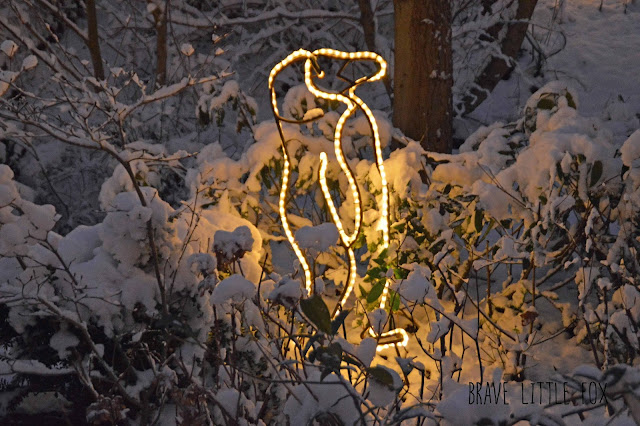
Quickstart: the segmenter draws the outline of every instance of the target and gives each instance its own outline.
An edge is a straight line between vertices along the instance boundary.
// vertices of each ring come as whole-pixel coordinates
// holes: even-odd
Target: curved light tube
[[[281,221],[285,234],[293,249],[302,267],[304,274],[305,287],[308,295],[312,295],[312,285],[311,272],[308,263],[295,239],[290,227],[286,214],[286,198],[288,190],[290,167],[289,157],[282,127],[282,120],[278,110],[276,93],[273,86],[276,77],[284,68],[297,61],[303,59],[308,59],[312,57],[312,53],[304,49],[300,49],[292,53],[274,67],[269,74],[268,86],[271,92],[271,98],[272,108],[276,121],[281,140],[284,161],[281,191],[279,195],[279,213]]]
[[[363,100],[355,95],[356,88],[362,83],[380,80],[386,74],[387,62],[379,55],[372,52],[344,52],[325,48],[311,52],[301,49],[292,53],[272,69],[269,78],[269,86],[272,98],[272,107],[282,142],[284,163],[282,187],[280,192],[279,211],[285,234],[304,270],[307,293],[311,295],[311,273],[308,264],[291,231],[286,215],[286,198],[288,191],[290,164],[281,121],[288,121],[280,116],[278,111],[275,91],[272,86],[276,77],[284,68],[299,60],[305,59],[305,83],[309,91],[316,97],[331,101],[338,101],[346,105],[346,109],[337,122],[334,134],[334,153],[341,169],[347,177],[352,194],[355,213],[354,228],[352,233],[347,233],[333,201],[326,180],[328,158],[325,152],[320,153],[319,182],[332,219],[338,230],[341,243],[346,249],[349,260],[349,271],[346,285],[337,307],[342,308],[353,290],[357,276],[355,255],[352,247],[357,239],[361,229],[362,215],[359,190],[354,176],[345,158],[341,142],[343,129],[347,119],[359,108],[363,111],[369,123],[374,141],[376,164],[380,174],[382,191],[380,223],[383,233],[383,248],[389,248],[389,196],[387,179],[384,166],[378,125],[372,112]],[[312,66],[316,72],[318,78],[324,78],[324,73],[318,69],[317,60],[318,56],[323,56],[347,61],[362,60],[374,60],[380,68],[374,75],[362,77],[355,81],[347,91],[347,95],[323,91],[315,86],[312,79]],[[369,333],[376,338],[390,338],[397,341],[377,346],[377,351],[383,350],[395,345],[406,346],[409,338],[407,332],[401,328],[378,334],[369,326]],[[387,278],[381,297],[380,308],[385,308],[388,297],[391,280]],[[340,312],[337,308],[333,318]]]

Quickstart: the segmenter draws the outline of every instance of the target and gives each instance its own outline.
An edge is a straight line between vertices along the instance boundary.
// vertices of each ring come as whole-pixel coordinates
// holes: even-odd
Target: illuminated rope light
[[[301,49],[292,53],[272,69],[269,78],[269,86],[272,97],[272,107],[282,142],[284,165],[282,186],[279,203],[279,212],[285,233],[304,270],[307,293],[311,294],[311,273],[307,261],[294,238],[286,217],[286,198],[288,190],[290,167],[281,121],[290,121],[279,115],[273,82],[278,74],[293,62],[304,59],[305,83],[309,91],[316,97],[331,101],[338,101],[346,105],[346,109],[337,122],[334,134],[334,153],[341,169],[347,177],[352,194],[355,214],[353,232],[348,235],[340,218],[326,181],[326,173],[328,160],[326,152],[320,152],[320,165],[319,178],[321,189],[332,219],[338,230],[341,242],[346,249],[349,260],[349,273],[345,289],[337,307],[343,307],[354,288],[357,274],[355,256],[352,246],[360,233],[362,217],[359,192],[356,180],[345,158],[341,142],[344,125],[349,117],[359,108],[363,111],[369,123],[374,141],[376,160],[381,179],[382,195],[379,225],[383,233],[383,250],[389,246],[389,198],[388,185],[384,166],[378,125],[372,112],[363,100],[355,95],[355,89],[362,83],[380,80],[386,73],[387,63],[381,56],[371,52],[344,52],[325,48],[311,52]],[[356,80],[347,91],[347,95],[322,91],[314,85],[311,72],[313,66],[318,78],[324,78],[324,72],[319,69],[317,62],[318,55],[347,61],[362,60],[373,60],[379,65],[379,69],[373,76],[365,76]],[[377,351],[383,350],[395,345],[406,346],[409,339],[407,332],[400,328],[377,334],[369,326],[369,333],[376,338],[391,338],[398,341],[377,346]],[[380,308],[385,308],[388,297],[391,280],[387,278],[381,297]],[[340,312],[337,308],[334,317]]]
[[[324,198],[329,208],[332,219],[338,230],[343,244],[347,249],[349,260],[349,272],[346,287],[340,300],[338,306],[342,307],[350,295],[355,285],[357,270],[355,255],[351,246],[357,237],[360,229],[360,221],[356,220],[356,225],[355,232],[352,240],[344,231],[342,223],[332,199],[326,180],[326,171],[328,162],[326,152],[320,152],[320,162],[319,179]],[[352,188],[354,199],[359,199],[359,194],[355,185]],[[360,216],[359,202],[356,208],[356,217]],[[333,315],[334,319],[340,312],[336,310]],[[348,167],[344,167],[348,170]]]
[[[277,103],[277,99],[273,84],[278,74],[285,68],[291,64],[301,59],[308,59],[312,57],[311,52],[301,49],[294,52],[289,55],[272,69],[269,76],[268,84],[271,94],[272,109],[274,114],[281,139],[284,163],[283,168],[282,186],[279,196],[279,214],[285,234],[293,249],[303,269],[306,290],[308,295],[312,295],[312,287],[311,272],[308,263],[295,239],[290,227],[286,214],[286,197],[288,192],[288,188],[290,169],[290,163],[283,131],[282,126],[282,118],[279,114]]]

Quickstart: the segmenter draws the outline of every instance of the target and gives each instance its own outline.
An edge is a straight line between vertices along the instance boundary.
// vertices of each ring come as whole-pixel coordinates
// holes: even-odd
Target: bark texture
[[[368,50],[374,52],[381,54],[377,49],[376,40],[376,35],[377,31],[376,27],[375,14],[371,4],[371,0],[358,0],[359,7],[361,12],[360,21],[362,26],[365,43]],[[391,100],[393,97],[393,91],[390,79],[387,73],[382,80],[389,97]]]
[[[170,0],[166,0],[162,8],[157,6],[152,13],[156,29],[156,86],[160,87],[166,85],[167,63],[167,23],[170,4]],[[151,0],[147,0],[147,2],[151,2]]]
[[[101,53],[100,49],[98,29],[97,16],[95,0],[87,0],[86,6],[88,30],[87,33],[87,45],[91,56],[94,73],[94,77],[98,80],[104,80],[104,72]]]
[[[424,149],[431,151],[450,153],[452,149],[452,61],[451,38],[451,4],[449,0],[394,0],[395,44],[393,122],[405,135],[420,142]]]

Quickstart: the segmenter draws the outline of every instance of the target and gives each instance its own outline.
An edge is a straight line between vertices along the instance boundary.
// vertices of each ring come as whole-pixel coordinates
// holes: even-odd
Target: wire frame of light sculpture
[[[279,196],[279,214],[285,235],[291,245],[303,271],[307,295],[312,293],[312,274],[308,262],[293,235],[286,213],[286,205],[291,169],[287,144],[282,125],[283,122],[302,124],[317,119],[303,120],[293,120],[282,117],[279,112],[274,84],[277,75],[293,63],[304,60],[304,81],[309,91],[318,98],[344,103],[346,109],[339,118],[334,131],[334,153],[340,168],[347,178],[352,195],[354,210],[354,231],[348,234],[339,215],[328,186],[326,176],[329,159],[326,152],[320,152],[319,183],[332,220],[338,229],[341,244],[346,250],[349,262],[347,281],[333,315],[337,316],[353,290],[357,278],[356,260],[353,248],[361,230],[362,216],[360,201],[360,191],[353,173],[346,160],[342,146],[342,131],[347,120],[358,108],[365,114],[373,137],[376,163],[381,179],[382,190],[379,226],[383,233],[383,248],[389,247],[389,193],[383,159],[378,125],[371,110],[354,92],[361,83],[380,80],[386,74],[387,64],[382,57],[372,52],[345,52],[323,48],[312,52],[302,49],[293,52],[271,70],[268,82],[271,95],[272,108],[282,144],[283,160],[282,184]],[[339,73],[352,61],[375,61],[379,69],[372,75],[359,78],[340,93],[325,92],[314,85],[312,71],[320,79],[324,78],[324,73],[318,65],[318,57],[326,57],[345,61]],[[378,351],[397,345],[406,346],[408,339],[405,329],[399,328],[378,334],[369,326],[370,335],[379,340]],[[388,299],[391,280],[387,277],[380,301],[380,308],[385,309]]]

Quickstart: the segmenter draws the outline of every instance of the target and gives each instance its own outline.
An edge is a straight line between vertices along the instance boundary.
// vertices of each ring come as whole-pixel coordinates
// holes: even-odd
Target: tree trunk
[[[376,44],[376,34],[377,32],[374,12],[371,5],[371,0],[358,0],[359,7],[361,12],[360,22],[362,26],[366,46],[368,50],[380,54],[382,53],[378,51]],[[393,100],[393,91],[390,79],[387,73],[382,80],[390,100]]]
[[[87,32],[87,45],[89,49],[92,61],[94,72],[94,77],[98,80],[104,80],[104,72],[100,48],[98,30],[97,16],[95,0],[87,0],[86,7],[88,31]]]
[[[506,34],[501,44],[501,51],[503,56],[499,57],[494,56],[487,65],[475,82],[475,85],[463,99],[462,105],[458,106],[462,109],[462,115],[468,114],[481,104],[504,76],[513,70],[513,62],[524,40],[529,25],[529,21],[537,4],[537,0],[518,0],[518,6],[515,17],[513,22],[508,25]],[[495,38],[502,28],[502,23],[488,30],[489,34]],[[504,55],[510,58],[508,62],[504,60]]]
[[[156,86],[159,87],[166,85],[167,63],[167,23],[170,4],[170,0],[166,0],[161,8],[156,2],[156,7],[152,12],[156,29],[156,81]],[[149,4],[152,0],[147,0]]]
[[[450,0],[394,0],[395,24],[395,53],[394,76],[393,124],[407,136],[420,142],[425,150],[448,153],[452,151],[452,82],[451,13]]]

